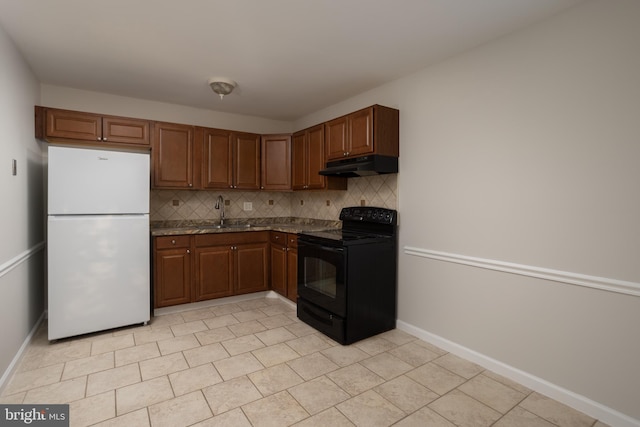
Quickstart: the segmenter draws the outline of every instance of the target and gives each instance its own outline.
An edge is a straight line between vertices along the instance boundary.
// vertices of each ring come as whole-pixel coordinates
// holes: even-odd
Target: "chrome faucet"
[[[216,201],[214,208],[220,210],[220,226],[224,225],[224,220],[225,216],[224,209],[224,201],[223,196],[219,195]]]

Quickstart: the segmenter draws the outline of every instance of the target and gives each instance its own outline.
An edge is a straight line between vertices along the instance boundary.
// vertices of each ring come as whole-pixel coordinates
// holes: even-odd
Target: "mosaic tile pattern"
[[[347,346],[342,346],[298,320],[293,305],[278,298],[261,298],[220,302],[213,306],[155,316],[148,325],[113,330],[48,343],[46,322],[34,338],[0,398],[0,403],[70,403],[70,425],[74,427],[92,426],[236,426],[240,427],[283,426],[476,426],[606,427],[602,423],[516,383],[399,330],[393,330]]]
[[[367,177],[349,178],[347,191],[259,192],[223,191],[151,190],[150,211],[150,219],[155,221],[160,220],[217,220],[221,213],[213,207],[219,194],[230,204],[225,205],[225,218],[234,218],[292,217],[336,220],[342,207],[365,205],[397,209],[397,173]],[[244,202],[252,202],[252,211],[244,211]]]

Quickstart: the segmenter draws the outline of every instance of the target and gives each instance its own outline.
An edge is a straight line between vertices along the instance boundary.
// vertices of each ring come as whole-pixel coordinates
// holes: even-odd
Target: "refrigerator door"
[[[50,146],[48,150],[48,215],[79,214],[116,214],[149,213],[150,162],[148,153],[138,153],[92,149]]]
[[[100,216],[48,216],[48,334],[50,340],[139,323],[147,322],[150,318],[149,215],[104,215]]]

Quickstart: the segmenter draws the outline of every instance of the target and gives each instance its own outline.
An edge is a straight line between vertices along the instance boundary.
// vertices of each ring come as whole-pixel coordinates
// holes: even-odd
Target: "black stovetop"
[[[305,232],[300,234],[301,238],[309,237],[332,244],[352,245],[357,244],[365,244],[379,242],[394,238],[396,234],[397,211],[393,210],[373,207],[351,207],[349,208],[343,208],[340,214],[340,218],[343,222],[342,229],[313,232]]]

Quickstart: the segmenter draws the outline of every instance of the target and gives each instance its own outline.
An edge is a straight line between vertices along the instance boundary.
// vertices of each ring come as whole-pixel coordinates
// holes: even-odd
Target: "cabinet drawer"
[[[176,236],[168,236],[156,237],[155,240],[156,249],[165,249],[181,247],[190,247],[190,235],[178,235]]]
[[[287,234],[282,232],[272,231],[270,237],[270,239],[271,243],[276,244],[284,246],[283,247],[287,245]]]
[[[234,245],[248,243],[253,243],[268,242],[269,236],[268,238],[269,231],[259,231],[255,232],[249,231],[244,231],[242,232],[214,233],[208,234],[195,235],[195,243],[196,247],[204,247],[222,245]]]

